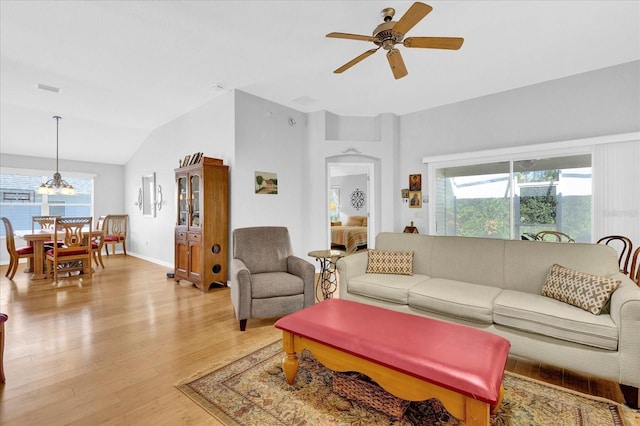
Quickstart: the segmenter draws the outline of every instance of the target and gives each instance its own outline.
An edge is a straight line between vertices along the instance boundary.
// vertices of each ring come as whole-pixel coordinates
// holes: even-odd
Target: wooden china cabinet
[[[175,262],[174,279],[179,282],[182,278],[192,283],[202,291],[207,292],[213,284],[227,286],[229,230],[229,204],[228,166],[223,164],[222,160],[203,156],[198,163],[175,169],[177,192],[177,218],[175,230]]]

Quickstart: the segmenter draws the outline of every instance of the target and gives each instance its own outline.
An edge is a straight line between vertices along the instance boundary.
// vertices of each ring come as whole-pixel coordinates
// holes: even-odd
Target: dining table
[[[34,254],[33,258],[29,258],[28,266],[25,272],[31,273],[31,280],[43,280],[48,278],[44,265],[45,254],[44,247],[45,242],[52,241],[55,237],[55,231],[52,229],[39,229],[35,230],[18,230],[14,231],[14,236],[25,240],[29,245],[33,247]],[[91,232],[91,237],[100,237],[104,235],[103,230],[93,229]],[[100,238],[101,243],[96,250],[102,250],[103,244]]]

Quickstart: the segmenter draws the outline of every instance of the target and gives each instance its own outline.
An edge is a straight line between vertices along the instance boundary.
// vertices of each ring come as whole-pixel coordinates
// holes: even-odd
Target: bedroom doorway
[[[327,235],[329,247],[344,250],[351,253],[360,250],[371,248],[375,233],[375,195],[374,162],[351,162],[337,161],[327,162],[327,178],[326,205],[328,230]]]

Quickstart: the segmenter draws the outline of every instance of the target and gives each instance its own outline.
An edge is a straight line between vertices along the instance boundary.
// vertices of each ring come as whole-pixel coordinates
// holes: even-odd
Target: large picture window
[[[40,195],[36,193],[37,189],[49,177],[26,170],[0,174],[0,216],[8,217],[15,230],[22,230],[31,229],[33,215],[85,216],[92,216],[93,208],[92,204],[93,196],[93,177],[70,177],[65,174],[65,180],[76,189],[77,195],[63,195],[58,193],[54,195]],[[0,227],[0,236],[4,236],[4,227]]]
[[[591,242],[591,154],[581,154],[542,158],[500,161],[484,163],[435,167],[433,172],[435,233],[439,235],[452,235],[512,239],[525,239],[543,230],[552,230],[566,233],[579,242]]]

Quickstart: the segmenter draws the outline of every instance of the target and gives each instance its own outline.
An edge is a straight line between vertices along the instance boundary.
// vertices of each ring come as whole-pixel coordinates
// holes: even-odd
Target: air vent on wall
[[[36,88],[56,93],[60,93],[62,89],[60,88],[44,84],[38,83],[37,85],[36,83]]]

